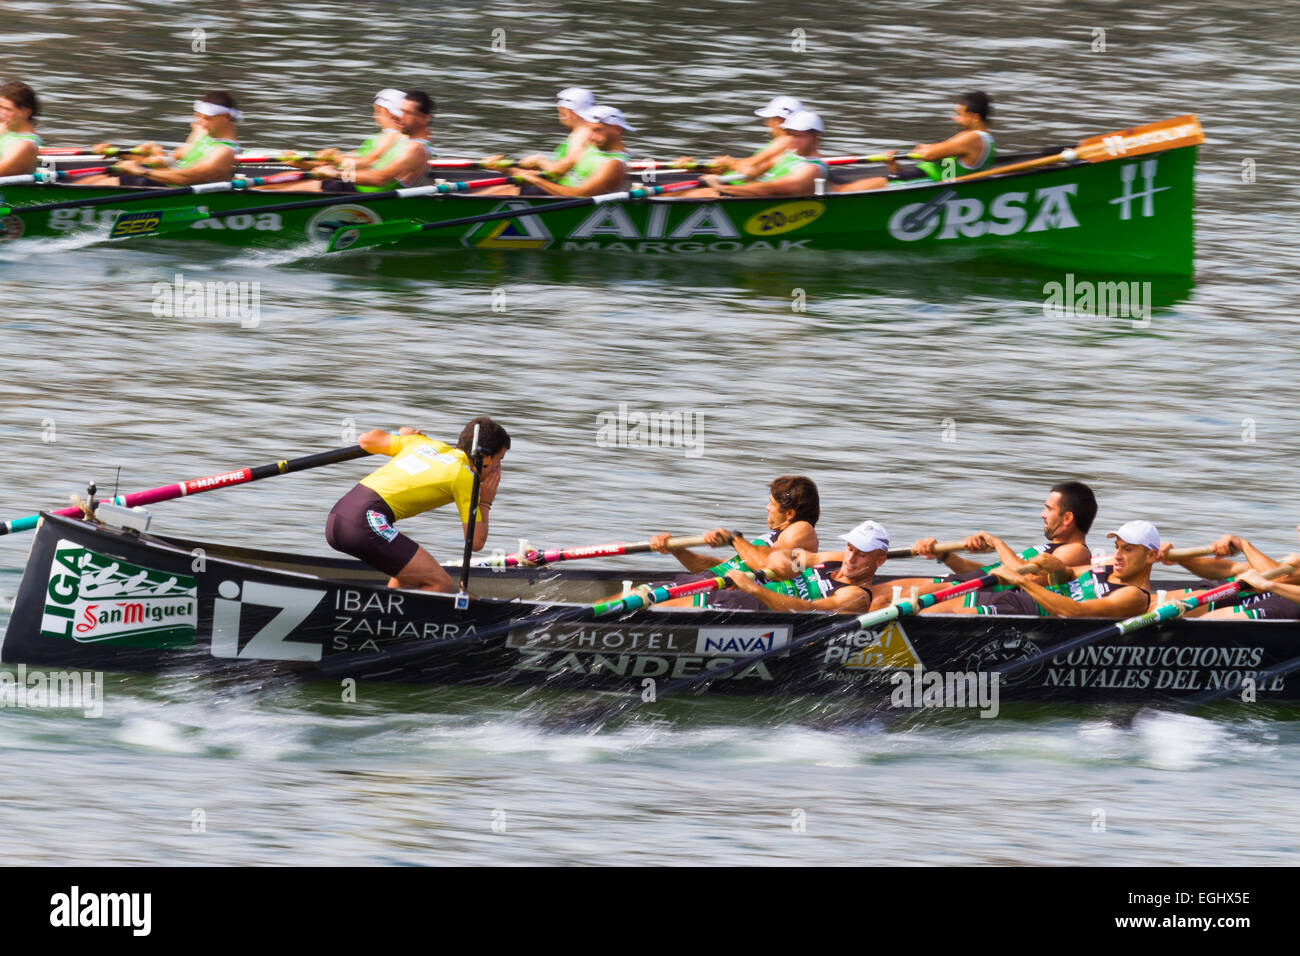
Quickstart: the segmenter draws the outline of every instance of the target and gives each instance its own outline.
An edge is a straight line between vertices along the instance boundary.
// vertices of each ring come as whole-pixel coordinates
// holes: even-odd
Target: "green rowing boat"
[[[1192,275],[1196,145],[1162,151],[1092,162],[1064,162],[953,182],[928,182],[865,192],[835,192],[795,199],[698,199],[661,197],[524,215],[522,211],[562,202],[552,197],[512,197],[465,194],[364,201],[364,197],[320,208],[272,210],[290,201],[321,197],[321,193],[239,191],[82,207],[10,215],[0,220],[0,242],[86,234],[106,236],[118,213],[194,207],[235,214],[201,221],[166,238],[214,242],[242,248],[323,246],[338,229],[401,219],[427,223],[519,209],[520,217],[413,233],[388,248],[415,249],[544,250],[567,253],[614,252],[635,256],[695,256],[853,250],[1015,263],[1057,270],[1138,275]],[[4,186],[3,203],[18,210],[23,206],[101,196],[136,197],[148,187],[98,187],[56,183]]]

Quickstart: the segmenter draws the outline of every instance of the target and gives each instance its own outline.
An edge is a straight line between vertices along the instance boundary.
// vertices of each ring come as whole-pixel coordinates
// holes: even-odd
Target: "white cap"
[[[557,106],[567,108],[579,113],[592,108],[596,105],[596,98],[590,90],[575,87],[564,89],[557,94]]]
[[[634,132],[635,128],[630,125],[620,110],[611,106],[594,106],[589,109],[579,112],[580,118],[587,122],[615,125],[623,128],[630,132]]]
[[[888,550],[889,544],[889,537],[885,528],[878,522],[871,520],[866,520],[855,527],[847,534],[839,536],[841,539],[847,541],[860,551],[867,552],[879,550]]]
[[[1149,521],[1135,520],[1124,524],[1116,531],[1108,534],[1107,538],[1116,538],[1129,544],[1142,546],[1151,550],[1158,550],[1161,544],[1160,537],[1155,525]]]
[[[797,99],[787,96],[776,96],[766,106],[755,111],[756,116],[767,118],[774,117],[787,117],[793,114],[804,110],[802,103]]]
[[[388,88],[380,91],[373,100],[374,105],[379,106],[398,119],[402,118],[406,96],[404,92],[393,88]]]
[[[237,123],[243,120],[243,113],[237,109],[231,108],[201,100],[195,100],[193,107],[194,112],[207,116],[215,116],[225,114],[230,115],[232,121]]]
[[[824,131],[824,126],[820,117],[815,113],[805,110],[800,110],[788,116],[781,124],[781,128],[787,131],[807,131],[811,130],[820,133]]]

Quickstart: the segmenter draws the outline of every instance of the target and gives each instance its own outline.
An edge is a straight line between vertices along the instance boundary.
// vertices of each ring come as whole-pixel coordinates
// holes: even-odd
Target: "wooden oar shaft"
[[[938,542],[933,549],[936,556],[965,550],[965,541]],[[913,547],[902,547],[888,550],[888,558],[902,558],[918,556],[919,552]]]
[[[351,445],[324,452],[216,474],[101,500],[126,507],[142,506],[280,475],[363,457],[370,454],[358,445]],[[39,521],[39,514],[0,523],[0,535],[33,529]],[[83,513],[79,507],[69,507],[50,512],[56,515],[74,517]]]
[[[1215,552],[1213,546],[1199,546],[1179,549],[1171,549],[1167,556],[1172,561],[1179,561],[1191,558],[1211,555]]]

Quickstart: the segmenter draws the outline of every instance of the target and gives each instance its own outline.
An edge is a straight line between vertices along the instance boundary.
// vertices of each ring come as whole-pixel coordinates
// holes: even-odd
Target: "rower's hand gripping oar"
[[[468,585],[470,573],[477,513],[479,507],[482,479],[483,456],[479,441],[479,425],[475,423],[471,447],[471,458],[474,468],[474,474],[471,492],[469,513],[466,527],[460,587],[455,599],[455,607],[459,610],[467,609],[469,602]]]
[[[329,451],[208,476],[137,492],[119,495],[107,501],[125,507],[135,507],[192,495],[217,489],[363,457],[371,454],[358,445],[349,445]],[[34,529],[39,522],[39,514],[0,522],[0,535]],[[83,515],[79,506],[51,511],[55,515],[74,517]]]
[[[213,212],[190,206],[176,208],[122,213],[117,217],[109,234],[109,238],[136,238],[183,230],[200,221],[253,213],[257,214],[317,208],[349,204],[366,204],[387,200],[441,195],[512,182],[509,177],[472,181],[457,181],[368,193],[345,193],[319,198],[252,207],[243,207]]]
[[[494,212],[426,223],[421,223],[410,220],[397,220],[369,225],[351,226],[338,230],[331,238],[326,252],[335,252],[389,243],[419,232],[508,219],[516,219],[570,209],[645,198],[664,193],[692,188],[702,185],[698,179],[664,186],[644,186],[625,191],[571,199],[522,208],[507,209]]]

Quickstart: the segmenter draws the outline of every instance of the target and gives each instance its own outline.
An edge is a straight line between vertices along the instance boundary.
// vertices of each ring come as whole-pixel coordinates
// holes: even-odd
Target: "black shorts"
[[[890,174],[887,178],[891,181],[909,181],[925,179],[929,178],[928,174],[923,170],[915,166],[901,167],[900,173],[894,174]]]
[[[321,186],[321,191],[327,193],[354,193],[358,192],[355,183],[341,180],[323,180]]]
[[[978,614],[987,615],[1012,615],[1041,616],[1042,611],[1037,603],[1027,592],[1017,588],[1001,591],[983,590],[976,592],[969,606],[973,606]]]
[[[326,540],[332,548],[358,558],[375,568],[391,576],[396,576],[411,560],[419,549],[419,545],[394,527],[395,518],[390,507],[377,493],[361,484],[357,485],[338,501],[329,514],[326,525]]]
[[[119,185],[137,187],[141,186],[152,187],[159,187],[162,185],[145,175],[126,174],[118,176]]]

